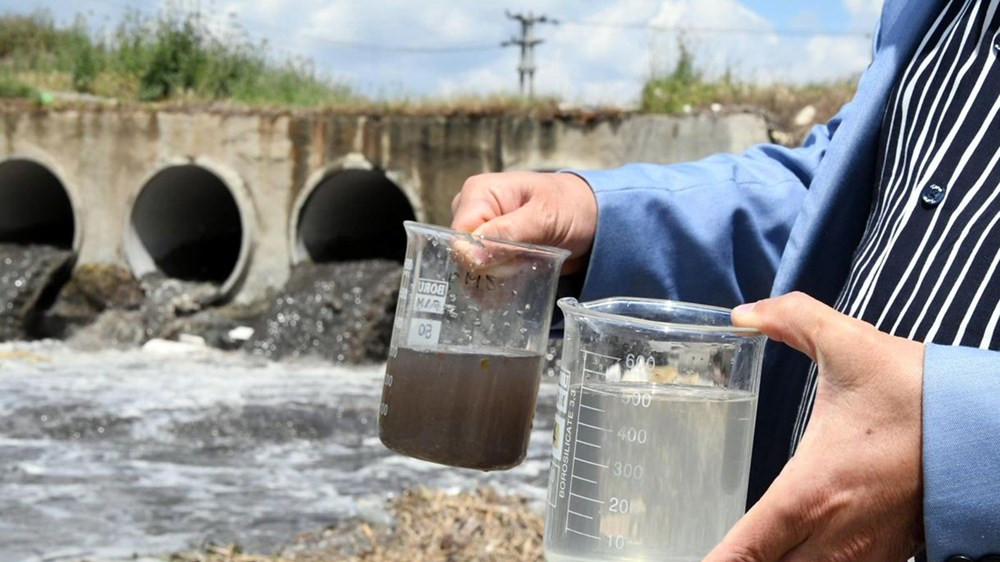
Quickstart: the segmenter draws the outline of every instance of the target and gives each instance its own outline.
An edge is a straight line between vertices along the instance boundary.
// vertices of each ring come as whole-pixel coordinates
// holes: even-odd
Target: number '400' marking
[[[617,436],[624,441],[631,443],[645,444],[648,439],[648,432],[644,429],[638,429],[634,427],[624,427],[618,431]]]

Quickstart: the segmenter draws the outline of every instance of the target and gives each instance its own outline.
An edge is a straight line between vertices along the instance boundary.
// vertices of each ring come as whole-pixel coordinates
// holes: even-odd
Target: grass
[[[0,99],[23,98],[28,98],[37,99],[40,93],[34,88],[10,76],[0,74]]]
[[[679,44],[678,61],[671,72],[650,78],[645,84],[641,96],[641,110],[645,112],[675,114],[710,109],[714,103],[730,108],[749,108],[764,111],[775,126],[785,130],[794,130],[804,126],[795,123],[795,118],[804,107],[811,106],[816,110],[811,122],[825,122],[853,97],[856,87],[856,79],[846,79],[832,82],[800,85],[785,84],[759,85],[736,80],[730,71],[717,78],[708,78],[698,67],[689,48],[683,42]]]
[[[449,98],[409,98],[397,95],[381,101],[362,97],[346,85],[319,76],[310,60],[274,57],[266,42],[255,40],[235,24],[225,35],[216,34],[198,13],[183,13],[168,8],[154,16],[131,10],[110,30],[95,30],[80,16],[70,25],[58,26],[48,12],[0,16],[0,98],[44,99],[43,91],[72,91],[125,101],[204,104],[220,102],[257,107],[316,107],[356,113],[390,113],[411,115],[492,114],[527,114],[550,116],[565,114],[557,98],[527,99],[510,95],[468,95]],[[803,126],[794,122],[799,110],[810,105],[816,109],[813,122],[823,122],[853,96],[854,80],[808,85],[758,85],[737,80],[730,73],[710,79],[698,67],[689,49],[681,42],[679,59],[672,71],[648,79],[641,93],[640,112],[677,114],[707,110],[717,103],[729,109],[764,111],[776,130],[791,131],[789,139],[801,138]],[[621,111],[600,108],[583,112],[601,114]]]
[[[59,27],[47,12],[0,16],[0,70],[8,82],[25,84],[38,88],[66,90],[120,99],[156,102],[172,100],[211,102],[223,100],[251,105],[311,106],[344,102],[356,98],[350,88],[319,76],[309,61],[273,58],[266,43],[250,39],[246,33],[238,28],[220,38],[197,13],[184,14],[168,10],[153,17],[135,11],[129,12],[110,34],[91,30],[84,19],[78,17],[72,25]],[[9,97],[31,97],[29,90],[11,87]]]
[[[135,11],[128,12],[109,34],[90,29],[85,19],[79,18],[71,25],[59,27],[48,12],[0,16],[0,90],[5,97],[37,97],[37,90],[86,93],[119,100],[143,102],[214,103],[221,102],[258,107],[319,107],[359,113],[395,113],[411,115],[536,113],[557,114],[559,102],[553,98],[527,99],[510,95],[463,95],[446,99],[397,96],[377,101],[354,93],[349,86],[320,77],[310,60],[294,58],[278,59],[270,55],[267,42],[255,41],[239,28],[223,37],[211,31],[199,14],[167,11],[151,16]]]

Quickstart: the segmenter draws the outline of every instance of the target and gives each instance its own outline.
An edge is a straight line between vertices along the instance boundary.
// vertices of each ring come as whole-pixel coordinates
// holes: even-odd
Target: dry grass
[[[179,554],[170,557],[171,562],[410,562],[417,560],[430,562],[523,561],[543,561],[542,538],[544,525],[542,516],[531,511],[523,498],[499,495],[490,490],[480,490],[472,493],[450,494],[441,491],[413,490],[404,493],[392,502],[390,510],[395,519],[395,526],[373,526],[363,521],[353,520],[326,530],[299,536],[277,556],[262,556],[243,553],[238,547],[210,547],[200,552]]]
[[[855,95],[857,78],[853,78],[814,84],[757,84],[739,80],[729,72],[719,77],[709,77],[698,68],[691,51],[682,40],[679,44],[679,56],[675,67],[671,72],[658,75],[647,80],[642,92],[641,107],[644,112],[675,114],[697,112],[718,111],[720,107],[726,112],[745,111],[762,114],[767,120],[775,141],[785,144],[798,144],[813,124],[826,122]]]

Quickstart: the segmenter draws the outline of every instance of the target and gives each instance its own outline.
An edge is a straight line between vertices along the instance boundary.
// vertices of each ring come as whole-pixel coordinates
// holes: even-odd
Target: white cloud
[[[867,27],[874,25],[881,11],[883,0],[844,0],[844,5],[854,24],[862,25]]]
[[[484,92],[513,92],[510,72],[506,72],[507,69],[500,69],[495,66],[477,68],[467,72],[457,79],[444,78],[439,82],[437,94],[445,96],[458,96],[474,94]]]
[[[312,58],[323,74],[348,80],[370,95],[424,95],[511,92],[517,89],[517,55],[514,48],[443,54],[410,53],[347,47],[343,41],[383,45],[435,46],[496,45],[518,32],[517,25],[503,16],[506,10],[542,13],[564,20],[561,25],[540,25],[537,34],[546,41],[538,47],[536,83],[538,93],[558,95],[569,101],[628,103],[637,100],[644,82],[653,72],[670,71],[677,60],[677,32],[578,24],[583,21],[610,24],[632,23],[689,30],[683,36],[694,52],[698,64],[714,75],[730,69],[741,78],[765,81],[777,80],[803,82],[837,78],[861,72],[869,60],[870,40],[857,37],[791,37],[774,34],[775,23],[750,7],[749,0],[615,0],[611,1],[525,0],[486,0],[460,3],[453,0],[256,0],[220,0],[206,8],[201,0],[202,9],[214,13],[213,20],[224,26],[231,11],[253,36],[266,38],[279,56],[297,55]],[[881,0],[843,0],[835,4],[843,15],[844,25],[853,30],[872,29],[880,11]],[[781,8],[803,21],[821,12],[797,2],[795,8]],[[762,30],[755,34],[704,32],[705,28]],[[198,6],[199,0],[146,0],[158,5],[185,3]],[[92,6],[109,6],[112,0],[101,0]],[[38,0],[58,9],[56,0]]]

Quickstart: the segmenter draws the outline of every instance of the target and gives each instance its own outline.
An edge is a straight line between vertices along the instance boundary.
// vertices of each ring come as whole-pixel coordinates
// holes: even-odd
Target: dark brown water
[[[524,352],[506,352],[502,355],[496,351],[454,350],[418,351],[401,347],[394,358],[390,358],[387,364],[379,428],[380,439],[389,448],[397,452],[428,461],[455,466],[491,470],[510,468],[520,463],[526,454],[544,356]]]

